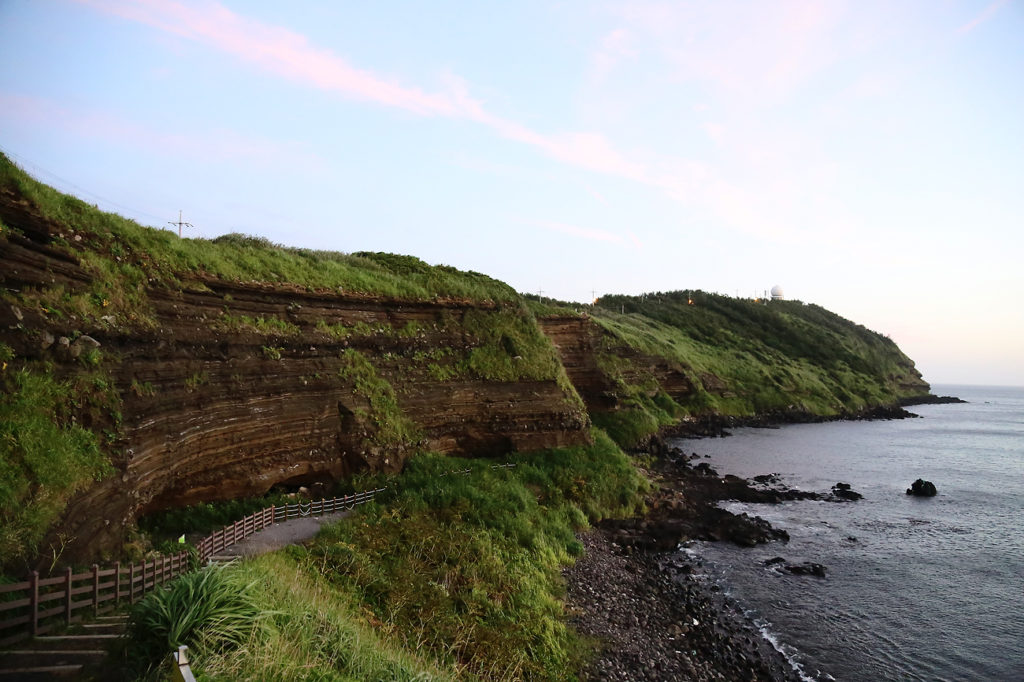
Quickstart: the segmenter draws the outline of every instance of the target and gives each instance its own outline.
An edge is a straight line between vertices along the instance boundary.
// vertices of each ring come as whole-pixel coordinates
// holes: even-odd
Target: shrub
[[[194,572],[188,573],[147,595],[134,607],[130,615],[128,631],[130,656],[140,666],[155,666],[180,645],[187,645],[199,658],[205,654],[220,653],[241,645],[270,626],[267,620],[269,613],[261,610],[255,590],[256,582],[245,582],[235,574],[231,565],[213,565]]]

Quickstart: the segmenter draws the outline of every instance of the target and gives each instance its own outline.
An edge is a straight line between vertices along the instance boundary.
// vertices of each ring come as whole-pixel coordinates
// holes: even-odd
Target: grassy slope
[[[586,312],[608,333],[598,350],[598,366],[615,383],[623,410],[592,415],[594,422],[608,431],[621,444],[627,447],[683,416],[710,413],[745,416],[775,412],[802,412],[829,417],[894,403],[901,397],[928,392],[911,362],[890,339],[817,306],[794,301],[758,302],[696,291],[661,293],[640,297],[606,296]],[[698,390],[677,402],[668,396],[645,361],[638,361],[623,349],[669,360],[681,368]],[[529,302],[536,315],[576,314],[572,305]]]
[[[351,517],[324,529],[311,547],[293,548],[234,568],[244,581],[256,581],[254,596],[261,611],[272,612],[269,622],[241,647],[206,646],[202,629],[185,641],[193,647],[203,679],[320,680],[403,679],[572,680],[586,647],[564,622],[560,568],[581,552],[574,532],[599,518],[637,512],[647,485],[624,454],[603,433],[594,432],[594,445],[513,456],[514,468],[492,469],[490,460],[466,460],[427,455],[412,460],[404,473],[387,481],[389,491]],[[152,647],[142,631],[137,651]],[[168,642],[158,642],[154,652],[168,648]],[[165,633],[169,628],[149,627],[147,631]]]
[[[904,395],[899,382],[918,377],[911,361],[892,340],[817,306],[794,301],[776,301],[765,303],[700,292],[673,292],[644,298],[606,297],[596,314],[597,321],[633,347],[680,362],[694,373],[709,372],[724,380],[734,397],[711,397],[709,406],[726,414],[751,414],[794,406],[817,414],[830,415],[893,402]],[[625,306],[626,316],[610,311]]]

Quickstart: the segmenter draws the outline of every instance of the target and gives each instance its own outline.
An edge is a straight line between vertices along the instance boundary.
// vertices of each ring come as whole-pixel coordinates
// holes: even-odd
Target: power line
[[[35,164],[16,154],[4,148],[0,148],[0,152],[9,157],[15,159],[22,168],[28,167],[37,175],[45,175],[67,187],[74,189],[78,195],[85,195],[94,200],[132,214],[144,216],[159,223],[164,220],[150,213],[132,208],[98,195]]]

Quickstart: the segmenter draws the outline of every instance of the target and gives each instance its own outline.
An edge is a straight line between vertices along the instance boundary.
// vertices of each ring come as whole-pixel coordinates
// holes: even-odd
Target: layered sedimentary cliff
[[[396,471],[414,450],[428,450],[459,455],[493,455],[579,443],[589,439],[587,414],[562,373],[552,350],[521,303],[462,300],[409,301],[368,295],[310,291],[290,285],[230,282],[197,272],[179,289],[147,282],[140,292],[145,303],[145,324],[129,319],[133,312],[100,309],[83,315],[73,303],[92,287],[95,274],[87,269],[91,248],[75,240],[75,226],[56,223],[17,196],[5,192],[0,199],[0,218],[7,229],[0,245],[6,301],[0,308],[0,339],[13,353],[12,367],[65,379],[86,374],[105,385],[106,403],[69,410],[65,417],[105,438],[115,471],[71,499],[58,527],[81,554],[88,548],[114,548],[136,515],[163,508],[263,493],[275,485],[337,479],[360,469]]]

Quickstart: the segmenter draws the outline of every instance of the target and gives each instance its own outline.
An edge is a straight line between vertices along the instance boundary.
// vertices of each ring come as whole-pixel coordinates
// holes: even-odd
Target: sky
[[[585,303],[602,294],[698,289],[751,298],[781,284],[787,297],[818,304],[895,339],[931,383],[1024,385],[1024,6],[1024,0],[673,2],[574,0],[543,2],[228,2],[0,0],[0,149],[40,180],[147,225],[164,228],[183,211],[186,237],[208,237],[240,231],[287,245],[344,251],[387,251],[490,274],[523,292]]]

